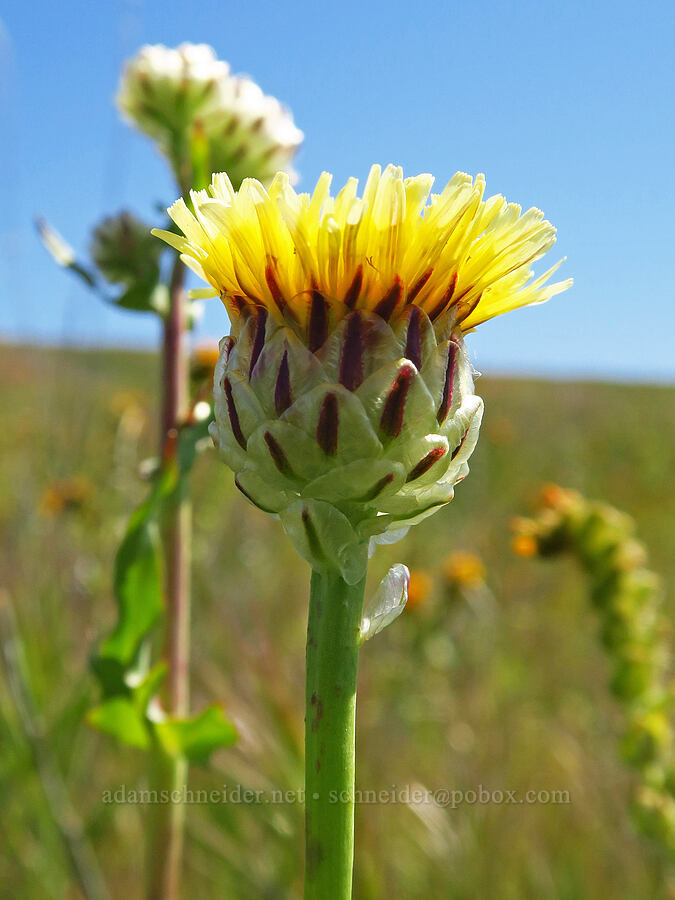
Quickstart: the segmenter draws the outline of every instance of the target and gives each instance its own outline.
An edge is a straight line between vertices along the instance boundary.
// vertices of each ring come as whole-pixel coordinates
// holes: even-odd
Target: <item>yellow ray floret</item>
[[[330,193],[331,175],[323,172],[312,195],[295,192],[286,174],[278,173],[268,191],[257,181],[247,178],[236,193],[226,174],[216,174],[208,191],[191,192],[192,212],[181,198],[167,211],[185,236],[159,230],[152,232],[179,250],[185,263],[214,289],[198,291],[201,296],[218,294],[225,303],[235,328],[241,312],[251,307],[264,307],[272,317],[305,325],[320,302],[324,315],[336,321],[352,309],[365,309],[390,320],[415,303],[434,321],[451,309],[456,324],[466,331],[492,317],[524,305],[542,302],[571,286],[571,280],[545,284],[561,262],[534,281],[531,266],[555,243],[555,229],[535,207],[522,214],[521,207],[497,195],[484,200],[485,177],[457,173],[440,194],[430,193],[434,178],[426,174],[404,179],[401,167],[372,167],[361,197],[357,196],[357,180],[352,177],[334,198]]]

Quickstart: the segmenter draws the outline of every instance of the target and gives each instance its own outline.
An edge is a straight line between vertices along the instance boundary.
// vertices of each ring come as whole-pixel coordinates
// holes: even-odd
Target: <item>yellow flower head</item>
[[[196,381],[213,380],[213,375],[219,356],[219,349],[217,344],[203,344],[194,348],[190,361],[190,369],[191,375]]]
[[[39,502],[38,507],[40,514],[46,517],[55,517],[61,513],[81,510],[90,501],[93,491],[93,486],[91,482],[86,476],[77,475],[69,478],[53,482],[44,492]]]
[[[531,558],[537,555],[539,548],[538,540],[534,534],[526,532],[519,532],[513,536],[511,544],[512,550],[515,555],[525,558]]]
[[[303,333],[310,348],[318,347],[335,323],[356,308],[376,313],[389,322],[414,305],[422,309],[432,322],[468,330],[490,318],[523,305],[542,302],[570,286],[571,280],[546,285],[558,264],[533,281],[531,267],[555,243],[555,229],[535,207],[525,212],[499,195],[484,199],[485,177],[457,173],[440,194],[430,194],[434,177],[426,174],[404,179],[401,167],[372,167],[361,197],[357,195],[357,179],[351,178],[335,198],[330,193],[331,175],[323,172],[312,195],[294,192],[286,173],[277,174],[268,191],[257,181],[247,178],[236,193],[226,174],[215,174],[209,190],[190,193],[194,214],[181,198],[168,211],[185,236],[157,230],[153,232],[183,253],[183,259],[214,290],[197,292],[202,296],[220,295],[226,306],[236,334],[242,313],[262,306],[273,318]]]
[[[542,486],[539,497],[539,506],[549,509],[556,510],[560,510],[580,499],[578,494],[568,489],[563,488],[556,484],[552,483],[548,483]]]
[[[455,551],[446,558],[443,565],[443,573],[448,584],[461,587],[477,587],[485,581],[486,573],[485,567],[482,561],[476,554],[466,551]]]
[[[448,503],[469,471],[468,462],[478,438],[484,403],[475,393],[471,366],[462,333],[496,315],[519,306],[542,301],[567,287],[569,282],[544,286],[554,269],[533,281],[531,267],[555,242],[555,230],[538,209],[526,211],[498,196],[483,200],[484,178],[457,173],[440,194],[430,194],[434,178],[426,174],[404,180],[401,168],[373,166],[360,198],[353,178],[332,198],[330,174],[322,174],[312,195],[295,193],[286,174],[277,173],[267,191],[260,182],[246,178],[236,192],[226,174],[215,174],[209,190],[192,191],[187,203],[179,199],[168,211],[182,233],[154,231],[182,254],[183,260],[211,286],[197,296],[219,295],[227,307],[233,332],[222,340],[214,380],[214,420],[209,431],[245,497],[262,509],[278,516],[297,550],[317,571],[339,570],[349,585],[363,577],[368,549],[375,543],[396,541],[412,526]]]
[[[408,589],[408,598],[406,608],[410,610],[417,608],[425,604],[433,590],[433,580],[429,573],[422,569],[413,569],[410,573],[410,579]]]

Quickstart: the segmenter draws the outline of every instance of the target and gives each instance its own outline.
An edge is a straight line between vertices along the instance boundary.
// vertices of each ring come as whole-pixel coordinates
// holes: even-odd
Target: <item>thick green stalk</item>
[[[163,538],[166,562],[166,642],[165,657],[168,668],[168,711],[171,716],[184,717],[189,711],[190,589],[191,509],[185,486],[180,486],[174,497],[168,501],[163,524]],[[188,400],[188,376],[187,357],[184,346],[187,315],[184,286],[185,266],[178,258],[173,267],[169,289],[171,306],[165,319],[162,361],[162,401],[161,450],[164,464],[176,464],[178,433],[186,413]],[[184,820],[183,802],[159,802],[151,810],[148,833],[148,900],[178,900],[183,846]],[[167,757],[158,746],[152,758],[151,788],[170,797],[181,795],[187,782],[188,770],[187,762],[183,758]]]
[[[312,575],[308,627],[306,663],[305,780],[306,823],[305,900],[349,900],[352,895],[352,882],[354,835],[355,720],[358,657],[365,578],[356,585],[348,586],[338,573],[325,574],[314,571]]]

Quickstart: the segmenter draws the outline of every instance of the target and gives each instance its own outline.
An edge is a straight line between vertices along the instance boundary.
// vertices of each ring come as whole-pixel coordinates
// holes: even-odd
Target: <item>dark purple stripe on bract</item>
[[[356,271],[351,284],[345,296],[344,301],[345,305],[350,309],[354,309],[362,288],[363,276],[363,270],[362,265],[359,265]]]
[[[409,364],[405,364],[400,369],[391,388],[384,405],[380,422],[380,428],[383,433],[393,438],[399,435],[402,427],[406,402],[409,390],[416,373],[415,368]]]
[[[312,299],[309,319],[308,338],[308,346],[310,351],[314,352],[322,346],[326,339],[328,331],[328,307],[325,299],[319,291],[315,289],[312,292]]]
[[[454,341],[449,341],[448,353],[442,398],[437,414],[437,419],[440,425],[444,422],[447,417],[452,403],[455,366],[456,357],[459,347]]]
[[[265,512],[274,514],[275,510],[258,502],[250,493],[246,491],[239,481],[239,475],[235,475],[234,481],[237,488],[253,505]]]
[[[293,474],[292,469],[284,452],[281,446],[270,432],[266,431],[264,435],[264,439],[269,451],[275,466],[282,474],[289,475]]]
[[[454,460],[460,451],[466,439],[469,432],[469,428],[468,427],[462,438],[459,444],[451,454],[451,459]]]
[[[375,308],[374,312],[386,321],[388,321],[402,297],[403,286],[400,277],[397,275],[395,281],[391,288]]]
[[[374,500],[394,479],[394,473],[389,473],[382,477],[367,494],[360,498],[358,498],[359,502],[366,502]]]
[[[315,558],[321,559],[325,558],[319,537],[311,517],[307,508],[305,507],[302,512],[302,521],[310,551]]]
[[[320,411],[317,429],[317,440],[322,450],[328,455],[335,455],[338,447],[339,413],[337,396],[333,393],[329,393],[325,395]]]
[[[267,311],[262,308],[258,308],[256,314],[256,329],[254,337],[249,368],[249,379],[251,378],[255,365],[263,348],[265,340],[265,334],[267,318]]]
[[[223,378],[223,387],[225,394],[231,428],[233,435],[242,448],[245,450],[247,445],[240,424],[238,414],[234,400],[232,387],[228,377]]]
[[[405,355],[416,367],[419,370],[421,366],[421,353],[420,326],[421,312],[419,308],[415,306],[411,308],[406,341]]]
[[[257,506],[251,495],[241,486],[238,480],[238,475],[235,475],[234,481],[236,486],[243,495],[252,503]]]
[[[223,343],[223,349],[221,353],[224,357],[224,362],[227,362],[236,342],[232,336],[228,336]]]
[[[445,294],[428,315],[431,321],[433,321],[447,308],[451,301],[454,293],[457,281],[457,273],[454,273]]]
[[[413,468],[408,475],[406,481],[409,482],[413,481],[425,474],[433,465],[445,455],[447,451],[445,447],[437,447],[431,451],[421,460]]]
[[[277,415],[281,415],[292,404],[292,397],[288,359],[288,351],[285,351],[280,365],[275,387],[274,404]]]
[[[347,320],[340,363],[339,382],[350,391],[356,390],[361,384],[363,380],[363,348],[362,323],[360,314],[356,311]]]

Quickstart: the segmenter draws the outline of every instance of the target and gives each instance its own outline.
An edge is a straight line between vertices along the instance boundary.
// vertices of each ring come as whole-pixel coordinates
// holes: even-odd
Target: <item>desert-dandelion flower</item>
[[[485,583],[486,573],[485,565],[480,557],[469,551],[458,550],[451,553],[444,561],[442,565],[443,575],[448,586],[460,588],[475,588]]]
[[[373,166],[361,198],[354,178],[334,198],[330,194],[330,175],[323,173],[313,194],[296,194],[286,174],[278,174],[268,190],[249,178],[236,193],[226,175],[215,175],[210,190],[191,193],[194,215],[181,198],[168,211],[185,236],[155,231],[182,253],[185,262],[211,286],[199,294],[218,294],[227,306],[233,334],[223,340],[216,374],[214,439],[236,475],[237,486],[260,508],[278,514],[299,551],[317,568],[336,566],[348,582],[359,581],[364,568],[354,551],[370,538],[395,534],[452,500],[454,485],[466,475],[482,415],[482,400],[474,394],[472,371],[462,338],[465,332],[494,316],[523,305],[545,301],[570,283],[546,284],[558,264],[537,279],[531,279],[531,265],[555,243],[555,229],[536,208],[525,212],[499,195],[483,200],[484,178],[457,173],[441,193],[429,196],[433,180],[428,174],[404,179],[401,168]]]
[[[328,173],[322,174],[312,195],[294,192],[287,174],[277,174],[267,191],[260,182],[246,178],[237,192],[226,174],[216,174],[209,189],[190,193],[191,209],[181,198],[168,211],[182,233],[154,232],[181,252],[183,260],[210,286],[198,294],[221,296],[231,320],[232,334],[223,339],[214,378],[215,422],[211,432],[241,491],[261,509],[278,515],[289,537],[313,568],[307,646],[306,781],[306,899],[351,897],[356,669],[359,644],[393,619],[404,605],[409,575],[403,566],[394,567],[376,593],[381,609],[370,609],[361,622],[368,548],[373,541],[390,542],[452,499],[455,485],[465,477],[478,434],[484,403],[474,392],[473,373],[464,344],[464,333],[494,316],[525,305],[541,302],[568,287],[571,282],[548,283],[559,263],[535,279],[530,267],[554,245],[555,230],[538,209],[523,210],[499,195],[484,199],[485,179],[457,173],[439,194],[432,194],[432,175],[404,178],[401,168],[373,166],[360,197],[353,177],[333,198]]]

